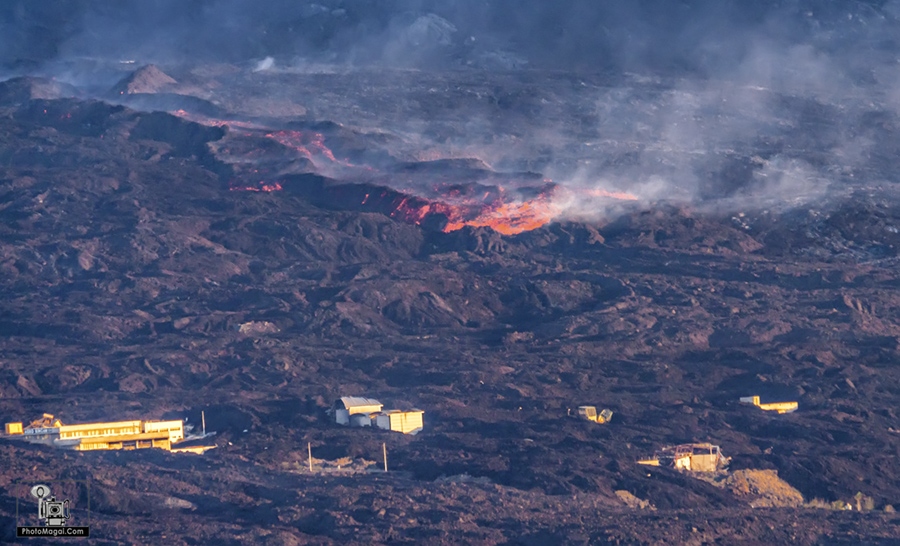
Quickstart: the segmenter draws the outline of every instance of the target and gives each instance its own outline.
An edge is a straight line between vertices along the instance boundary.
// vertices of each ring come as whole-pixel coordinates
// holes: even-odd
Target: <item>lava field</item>
[[[14,521],[22,507],[18,481],[88,480],[91,536],[95,544],[878,544],[898,544],[900,493],[900,269],[900,114],[862,92],[833,97],[720,82],[606,71],[524,70],[276,70],[237,63],[103,66],[107,86],[78,84],[36,74],[0,81],[0,413],[5,422],[27,422],[49,412],[68,424],[130,419],[183,419],[197,427],[203,414],[217,448],[199,456],[157,450],[69,452],[0,437],[0,519]],[[328,412],[335,399],[349,395],[374,397],[392,407],[424,409],[425,430],[415,435],[337,426]],[[727,471],[713,477],[636,464],[663,446],[711,441],[731,459]],[[798,401],[798,411],[781,415],[738,402],[755,394],[767,401]],[[581,404],[614,411],[610,423],[592,423],[572,415]],[[308,472],[308,450],[329,471]],[[0,540],[14,541],[13,525],[5,525]]]

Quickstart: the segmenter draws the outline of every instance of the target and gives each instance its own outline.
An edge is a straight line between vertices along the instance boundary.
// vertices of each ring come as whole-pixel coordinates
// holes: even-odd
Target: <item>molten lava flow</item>
[[[467,227],[488,227],[504,235],[512,235],[536,229],[549,223],[575,206],[581,207],[595,199],[637,200],[635,196],[621,192],[612,192],[601,189],[568,189],[545,178],[540,186],[514,185],[519,189],[510,193],[499,184],[482,179],[477,183],[459,182],[437,171],[435,178],[441,180],[429,192],[415,184],[405,190],[386,188],[398,186],[398,179],[375,182],[385,188],[380,192],[356,193],[352,201],[360,210],[382,212],[395,219],[419,225],[431,216],[445,216],[444,233]],[[324,134],[292,130],[275,130],[247,121],[213,119],[178,110],[174,115],[208,126],[224,126],[243,129],[245,137],[262,137],[273,140],[311,162],[319,173],[350,181],[367,170],[364,180],[375,169],[353,165],[347,160],[338,160],[326,145]],[[277,173],[269,173],[261,167],[251,168],[242,176],[244,180],[232,183],[230,189],[237,191],[274,192],[283,190],[282,181],[274,181]],[[264,151],[253,148],[253,139],[235,139],[221,147],[220,151],[233,159],[235,164],[257,165],[264,160]],[[331,206],[351,206],[345,198],[360,191],[360,186],[350,183],[332,188],[358,188],[329,190]],[[491,167],[482,161],[470,166],[471,158],[461,158],[464,167],[481,172],[489,172]],[[259,181],[247,183],[246,178]]]
[[[443,232],[455,231],[465,226],[480,227],[488,227],[504,235],[512,235],[536,229],[552,221],[565,211],[564,203],[573,199],[584,199],[583,194],[592,197],[612,198],[622,200],[638,200],[635,196],[621,192],[610,192],[601,189],[583,190],[569,190],[554,185],[534,198],[520,201],[505,201],[501,198],[491,203],[477,207],[477,214],[472,215],[473,207],[456,207],[445,205],[441,211],[449,220]]]
[[[221,120],[195,114],[180,109],[170,112],[170,113],[178,117],[203,125],[221,127],[225,126],[230,127],[239,127],[247,129],[263,129],[261,126],[248,122],[233,120]]]
[[[172,114],[187,120],[207,126],[238,128],[246,130],[245,136],[260,134],[298,152],[300,156],[309,160],[319,169],[326,169],[330,166],[345,167],[356,167],[347,160],[338,160],[324,142],[326,138],[321,133],[290,130],[273,131],[268,128],[252,122],[233,120],[221,120],[190,113],[184,110],[175,110]],[[245,157],[253,154],[247,153]]]
[[[608,197],[623,200],[637,200],[638,198],[634,195],[623,192],[609,192],[605,190],[599,189],[592,189],[590,190],[586,190],[587,194],[594,197]]]
[[[404,192],[385,192],[373,201],[367,193],[361,204],[381,204],[384,211],[391,217],[419,225],[430,215],[442,215],[447,219],[442,231],[448,232],[460,229],[465,226],[480,227],[489,227],[502,234],[511,235],[535,229],[553,220],[561,211],[551,199],[554,186],[548,185],[534,198],[522,200],[521,197],[512,196],[501,187],[493,187],[483,193],[477,190],[478,186],[454,185],[435,185],[430,198],[415,197],[416,192],[408,190]],[[391,194],[393,198],[386,199]]]
[[[274,140],[287,147],[294,149],[302,156],[307,158],[315,163],[315,157],[323,157],[333,163],[340,163],[350,167],[355,166],[345,160],[343,162],[336,159],[333,153],[324,143],[324,136],[319,133],[308,133],[292,130],[282,130],[274,132],[269,132],[265,136]]]
[[[465,226],[480,227],[488,227],[504,235],[512,235],[536,229],[552,221],[561,211],[548,197],[543,195],[537,198],[521,202],[501,203],[488,208],[474,218],[461,218],[457,215],[449,215],[449,222],[444,229],[445,232],[455,231]]]
[[[243,191],[266,192],[281,191],[283,188],[280,182],[271,182],[259,181],[256,186],[243,186],[233,185],[228,189],[231,191]]]
[[[471,213],[470,208],[465,206],[455,206],[437,202],[432,202],[418,208],[410,207],[408,201],[404,200],[398,208],[396,212],[389,215],[392,217],[397,217],[416,224],[420,224],[429,214],[442,214],[449,219],[461,217]]]

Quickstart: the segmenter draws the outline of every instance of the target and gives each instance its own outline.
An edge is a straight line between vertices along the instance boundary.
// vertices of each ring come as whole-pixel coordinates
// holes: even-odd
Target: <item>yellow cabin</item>
[[[23,434],[23,423],[18,422],[16,423],[6,423],[5,428],[6,434],[10,435],[15,434]]]
[[[405,434],[415,434],[423,429],[423,419],[424,411],[420,410],[412,410],[408,411],[396,410],[388,410],[375,415],[375,425],[381,429],[401,432]]]

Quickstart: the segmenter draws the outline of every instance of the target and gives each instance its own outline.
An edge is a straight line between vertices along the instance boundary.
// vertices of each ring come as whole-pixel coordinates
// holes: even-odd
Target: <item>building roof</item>
[[[110,422],[93,423],[73,425],[61,425],[59,428],[61,432],[101,429],[118,428],[133,428],[140,429],[141,424],[141,420],[130,420],[132,421]]]
[[[343,405],[343,409],[348,409],[352,407],[371,406],[384,406],[378,400],[374,399],[359,397],[342,397],[335,401],[335,405],[336,409],[341,403]]]

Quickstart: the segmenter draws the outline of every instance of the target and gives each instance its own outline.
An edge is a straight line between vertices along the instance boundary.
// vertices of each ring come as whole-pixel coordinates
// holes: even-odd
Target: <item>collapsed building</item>
[[[697,443],[693,444],[683,444],[675,446],[667,446],[657,451],[652,458],[638,461],[638,464],[653,466],[660,466],[695,472],[715,472],[724,468],[728,465],[729,459],[723,456],[719,446],[708,443]]]
[[[423,430],[423,419],[424,411],[419,409],[405,410],[392,409],[383,411],[383,404],[374,399],[346,396],[335,400],[332,410],[336,423],[347,426],[361,427],[374,426],[381,429],[401,432],[405,434],[415,434]]]
[[[743,404],[753,405],[765,411],[774,411],[780,414],[791,413],[798,409],[798,402],[794,401],[786,402],[762,403],[761,402],[760,396],[751,396],[747,397],[742,397],[738,400]]]
[[[39,419],[34,421],[26,427],[20,422],[6,424],[5,430],[7,435],[20,436],[28,442],[81,451],[102,450],[129,450],[149,448],[158,448],[174,452],[202,453],[216,446],[194,446],[176,447],[175,444],[193,438],[186,438],[184,432],[185,428],[182,420],[162,421],[148,421],[138,420],[70,425],[65,425],[51,414],[45,414]]]

